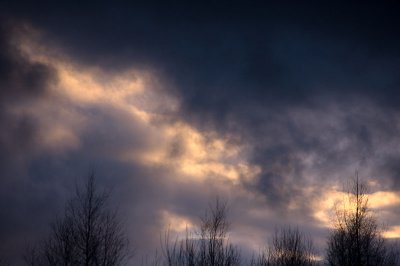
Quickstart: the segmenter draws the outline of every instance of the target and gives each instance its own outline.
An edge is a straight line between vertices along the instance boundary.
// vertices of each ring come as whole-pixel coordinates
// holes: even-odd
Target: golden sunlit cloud
[[[203,182],[213,178],[235,185],[243,181],[255,181],[261,172],[261,167],[250,163],[248,149],[233,136],[221,135],[214,131],[201,131],[179,117],[179,101],[165,90],[157,77],[152,72],[138,69],[128,69],[118,73],[110,72],[95,66],[88,66],[75,61],[56,49],[41,46],[39,40],[40,33],[28,27],[15,40],[22,54],[32,62],[46,65],[55,71],[56,79],[47,89],[48,99],[33,99],[29,104],[10,106],[8,112],[17,116],[29,115],[35,118],[38,128],[36,140],[41,149],[54,152],[63,152],[81,147],[81,135],[90,130],[93,116],[86,114],[85,108],[95,107],[110,112],[115,112],[115,116],[123,115],[123,123],[134,125],[149,136],[150,141],[139,148],[127,146],[115,151],[116,158],[127,163],[133,162],[148,167],[162,167],[173,173],[174,178],[194,182]],[[322,227],[333,227],[335,222],[334,206],[343,202],[347,195],[335,186],[322,192],[312,204],[314,217]],[[377,209],[400,205],[400,194],[395,192],[378,191],[368,195],[370,208]],[[186,218],[166,211],[162,215],[164,223],[177,232],[183,232],[193,224]],[[393,226],[385,233],[385,237],[400,237],[400,226]],[[318,158],[309,154],[304,154],[303,158],[306,165],[313,165]],[[289,210],[299,209],[299,202],[295,200],[289,204]],[[319,190],[319,188],[301,188],[307,193]],[[257,214],[251,213],[252,218],[257,218]]]
[[[203,179],[212,176],[218,176],[223,177],[234,182],[238,182],[241,178],[250,179],[257,175],[260,171],[259,167],[248,164],[243,156],[241,147],[237,144],[231,144],[228,139],[219,138],[215,133],[202,133],[185,123],[181,122],[177,122],[169,125],[164,125],[160,127],[164,140],[164,145],[159,146],[140,154],[139,159],[145,164],[166,166],[175,168],[181,174],[199,179]]]
[[[400,238],[400,225],[396,226],[389,227],[387,231],[383,232],[383,236],[386,238]]]
[[[28,104],[13,105],[9,111],[18,117],[28,115],[35,119],[38,128],[37,143],[40,150],[60,153],[80,148],[83,144],[82,136],[92,136],[96,123],[111,123],[115,126],[115,122],[99,120],[97,114],[107,113],[107,119],[115,119],[123,128],[125,136],[134,138],[138,135],[134,130],[140,130],[140,137],[145,140],[139,147],[127,145],[119,146],[112,151],[113,158],[129,163],[141,164],[146,167],[165,168],[171,172],[171,178],[188,182],[205,182],[211,178],[224,184],[238,185],[242,180],[249,181],[254,180],[261,171],[261,167],[249,163],[247,148],[232,136],[222,136],[214,131],[201,131],[179,117],[179,101],[167,93],[155,75],[149,71],[130,69],[118,73],[107,71],[98,67],[88,66],[73,60],[55,48],[41,46],[40,33],[28,27],[17,36],[16,41],[23,56],[33,63],[38,63],[53,69],[56,77],[54,82],[47,86],[45,99],[34,99]],[[164,227],[175,234],[183,234],[194,226],[191,219],[164,209],[161,214]],[[243,188],[236,186],[235,195],[250,196]],[[221,189],[225,192],[231,188],[225,185]],[[111,134],[115,128],[111,128],[106,134]]]
[[[189,230],[195,227],[193,223],[188,219],[187,218],[173,213],[166,210],[163,210],[161,214],[164,226],[163,231],[166,232],[168,231],[175,234],[180,234],[180,235],[184,234]]]
[[[348,193],[341,191],[336,187],[334,187],[322,193],[321,197],[317,198],[313,205],[314,213],[314,217],[320,222],[321,226],[327,227],[331,228],[335,226],[335,206],[342,208],[350,208],[348,198]],[[376,209],[374,210],[390,207],[396,206],[400,205],[400,193],[396,192],[388,191],[379,191],[365,195],[368,197],[368,205],[370,209]],[[384,235],[390,234],[394,234],[392,230],[392,233],[388,232]]]
[[[41,137],[43,146],[50,147],[56,146],[60,149],[75,148],[79,147],[79,134],[87,129],[90,120],[84,112],[72,111],[64,118],[66,114],[62,113],[56,119],[52,119],[56,110],[78,109],[93,106],[101,108],[109,108],[124,113],[128,120],[123,122],[139,125],[154,137],[154,143],[147,146],[140,150],[121,150],[118,155],[121,160],[138,162],[148,166],[160,166],[167,167],[182,176],[203,180],[211,176],[225,179],[237,183],[243,179],[251,180],[261,172],[260,167],[248,163],[245,148],[230,136],[219,136],[215,131],[202,132],[186,122],[179,119],[176,113],[179,108],[179,101],[162,90],[157,78],[151,72],[129,69],[121,73],[112,73],[105,71],[98,67],[89,67],[75,62],[55,49],[41,46],[39,40],[40,33],[31,28],[27,27],[23,34],[18,35],[18,44],[21,51],[30,61],[48,66],[55,70],[58,81],[48,87],[49,92],[54,102],[44,101],[33,102],[29,107],[15,107],[18,112],[28,112],[36,116],[41,123],[40,127],[46,129]]]

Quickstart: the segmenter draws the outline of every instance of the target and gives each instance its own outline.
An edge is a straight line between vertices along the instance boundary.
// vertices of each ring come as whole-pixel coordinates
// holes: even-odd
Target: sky
[[[400,20],[397,4],[343,3],[268,1],[261,3],[228,2],[168,3],[125,1],[82,3],[70,1],[14,2],[4,1],[0,6],[0,255],[13,265],[18,265],[26,244],[40,242],[49,230],[49,225],[62,211],[75,186],[93,170],[100,186],[112,190],[111,205],[118,209],[126,227],[137,261],[154,255],[160,247],[160,237],[168,230],[179,235],[198,224],[207,207],[217,196],[229,204],[230,241],[249,254],[264,247],[277,226],[294,225],[313,238],[319,252],[323,254],[326,237],[334,224],[333,206],[345,196],[345,184],[357,173],[369,188],[369,205],[386,229],[385,238],[400,238],[400,77]]]

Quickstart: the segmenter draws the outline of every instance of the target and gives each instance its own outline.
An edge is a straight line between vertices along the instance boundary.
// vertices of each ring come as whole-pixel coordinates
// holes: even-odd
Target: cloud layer
[[[0,250],[15,264],[26,242],[40,240],[48,229],[48,224],[60,210],[77,181],[93,168],[102,186],[114,188],[113,204],[119,206],[133,244],[138,251],[137,259],[151,255],[159,245],[160,235],[168,228],[178,234],[198,222],[209,202],[217,195],[230,202],[231,239],[246,249],[258,251],[278,224],[295,224],[312,235],[322,251],[327,230],[332,224],[332,206],[343,197],[343,184],[357,171],[370,185],[370,205],[388,227],[387,237],[399,237],[398,211],[399,199],[400,121],[397,89],[399,82],[397,71],[399,62],[397,16],[394,8],[378,6],[333,6],[335,12],[316,5],[311,8],[297,5],[287,8],[277,5],[246,7],[235,5],[224,7],[144,5],[134,6],[115,5],[79,6],[63,3],[58,7],[49,2],[43,10],[31,4],[4,7],[0,37],[0,149],[0,218]]]

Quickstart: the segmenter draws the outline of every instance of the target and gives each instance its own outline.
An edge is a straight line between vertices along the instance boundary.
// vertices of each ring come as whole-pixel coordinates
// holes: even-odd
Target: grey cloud
[[[308,215],[312,221],[313,206],[309,204],[315,199],[320,197],[325,188],[335,185],[341,186],[358,171],[363,179],[372,179],[378,182],[380,189],[398,189],[391,184],[397,184],[398,174],[395,167],[397,158],[399,153],[396,148],[399,134],[397,110],[391,109],[377,105],[366,99],[357,98],[347,103],[324,101],[311,107],[288,107],[278,111],[265,108],[264,119],[256,124],[243,120],[236,120],[237,124],[234,132],[243,136],[243,140],[252,148],[252,157],[251,162],[261,166],[262,171],[256,183],[246,184],[250,190],[257,191],[265,196],[269,207],[284,214],[296,215],[293,204],[297,206],[299,213]]]
[[[1,244],[0,251],[15,256],[16,247],[27,237],[25,229],[43,232],[44,227],[40,226],[45,219],[43,215],[38,215],[37,223],[27,223],[26,217],[32,213],[43,214],[45,208],[54,209],[52,195],[45,196],[41,195],[41,191],[31,184],[27,176],[29,156],[34,152],[35,146],[34,140],[37,130],[35,120],[28,115],[24,116],[16,116],[9,111],[9,107],[24,101],[28,102],[32,98],[43,97],[46,93],[47,84],[53,81],[54,74],[52,69],[40,64],[30,62],[22,56],[12,42],[12,31],[15,25],[8,21],[1,20],[0,36],[0,125],[2,129],[0,135],[0,202],[1,206],[0,211],[1,220],[0,225],[0,238],[4,240]],[[51,203],[45,207],[46,202]]]
[[[266,237],[283,220],[293,223],[300,222],[302,227],[323,239],[324,231],[313,218],[310,204],[325,187],[339,183],[360,170],[359,174],[379,180],[381,188],[398,187],[398,153],[396,144],[399,140],[398,103],[398,19],[396,8],[370,5],[335,5],[332,9],[317,5],[308,8],[302,5],[284,7],[278,4],[242,7],[235,4],[228,7],[222,4],[214,6],[136,5],[127,6],[117,3],[112,8],[106,4],[90,5],[76,5],[69,3],[48,3],[42,8],[35,4],[9,4],[2,12],[29,20],[47,33],[46,42],[59,44],[74,60],[116,73],[130,66],[150,69],[159,76],[165,91],[179,98],[182,105],[175,115],[201,130],[215,130],[223,136],[232,135],[250,149],[250,163],[260,166],[262,171],[256,182],[245,182],[232,188],[210,178],[208,184],[176,181],[174,172],[166,167],[145,167],[134,162],[118,161],[118,153],[128,150],[137,151],[160,141],[151,133],[134,121],[127,125],[125,113],[104,106],[76,107],[72,105],[60,106],[90,118],[88,128],[79,132],[80,147],[61,153],[46,152],[38,154],[34,140],[39,126],[35,118],[28,115],[20,116],[6,112],[12,104],[46,96],[47,85],[57,81],[55,71],[44,65],[27,61],[10,43],[10,29],[4,25],[0,34],[0,124],[4,130],[0,134],[0,164],[1,170],[0,217],[8,217],[0,223],[0,239],[7,239],[0,248],[12,250],[16,256],[25,234],[37,239],[46,230],[48,221],[61,207],[76,179],[81,177],[93,166],[104,187],[115,187],[115,204],[121,201],[121,210],[125,215],[134,244],[147,253],[159,244],[161,211],[167,209],[195,220],[202,214],[209,198],[219,194],[233,200],[231,223],[239,228],[248,224],[257,232],[263,231]],[[241,189],[264,200],[258,203],[236,194]],[[181,147],[179,140],[170,145],[170,155],[180,157]],[[261,219],[253,214],[254,210],[268,212]],[[18,241],[11,236],[19,231]],[[312,186],[316,187],[315,191],[305,191]]]
[[[16,31],[22,31],[25,29],[16,23],[9,20],[2,19],[2,22],[0,30],[0,51],[0,80],[2,104],[10,103],[14,100],[22,99],[29,97],[42,96],[46,91],[48,84],[53,81],[55,77],[53,69],[43,64],[30,62],[30,61],[23,57],[20,50],[16,47],[17,43],[13,38]]]

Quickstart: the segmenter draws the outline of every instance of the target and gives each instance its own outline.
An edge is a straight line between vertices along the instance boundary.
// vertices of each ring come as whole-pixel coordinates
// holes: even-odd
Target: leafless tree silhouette
[[[89,177],[83,189],[77,187],[74,197],[69,201],[65,209],[63,217],[57,219],[52,225],[49,237],[38,247],[29,249],[24,258],[26,263],[31,266],[41,265],[42,266],[51,265],[78,266],[82,265],[89,266],[107,266],[122,265],[129,255],[128,248],[128,241],[122,225],[117,216],[117,212],[109,210],[107,204],[108,198],[108,194],[104,192],[99,192],[96,185],[93,173]]]
[[[251,266],[302,266],[317,265],[314,256],[313,244],[310,238],[305,236],[296,228],[285,227],[275,231],[275,234],[269,247],[265,251],[261,252],[257,258],[253,258],[251,262]]]
[[[240,255],[236,247],[229,243],[228,237],[227,237],[229,226],[226,215],[227,213],[227,208],[225,203],[222,204],[217,198],[215,206],[211,207],[202,220],[199,232],[191,232],[187,231],[185,239],[181,240],[177,239],[171,245],[170,241],[169,234],[166,235],[164,244],[165,264],[169,266],[231,266],[240,265]]]
[[[382,236],[376,220],[368,208],[368,202],[367,189],[365,185],[360,183],[357,175],[348,194],[348,200],[342,208],[336,208],[337,226],[332,232],[328,240],[327,251],[327,264],[333,266],[367,266],[396,265],[398,258],[398,253],[391,247],[388,244]]]

